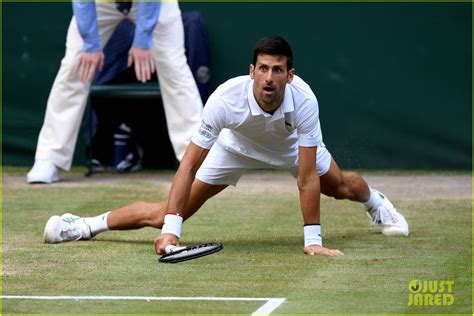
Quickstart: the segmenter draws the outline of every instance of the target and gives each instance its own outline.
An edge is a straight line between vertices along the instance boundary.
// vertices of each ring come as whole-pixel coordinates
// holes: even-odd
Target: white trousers
[[[184,33],[180,10],[177,2],[165,1],[161,5],[160,17],[153,33],[153,44],[152,53],[157,71],[170,139],[177,159],[181,161],[185,150],[199,121],[203,105],[195,82],[185,56]],[[83,40],[78,30],[76,21],[73,16],[69,26],[66,43],[66,52],[55,80],[48,101],[44,122],[39,136],[35,160],[51,160],[56,166],[66,170],[70,169],[80,127],[89,94],[90,84],[83,84],[80,80],[74,69],[83,45]],[[127,17],[117,10],[114,2],[100,2],[96,3],[100,39],[102,49],[108,41],[120,22]],[[136,21],[137,5],[135,2],[128,16],[134,22]]]

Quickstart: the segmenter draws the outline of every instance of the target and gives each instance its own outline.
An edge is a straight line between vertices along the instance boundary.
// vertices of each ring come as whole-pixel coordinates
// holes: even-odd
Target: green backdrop
[[[278,34],[288,39],[294,48],[296,72],[311,85],[319,100],[324,142],[343,168],[384,168],[471,169],[471,110],[472,51],[471,38],[471,3],[196,3],[186,2],[181,4],[183,11],[198,10],[203,14],[209,33],[211,55],[212,89],[230,77],[247,73],[254,43],[264,35]],[[65,37],[72,10],[70,3],[3,3],[3,105],[3,164],[29,165],[33,163],[37,137],[43,120],[47,97],[64,52]],[[75,164],[85,163],[84,140],[81,133],[75,157]]]

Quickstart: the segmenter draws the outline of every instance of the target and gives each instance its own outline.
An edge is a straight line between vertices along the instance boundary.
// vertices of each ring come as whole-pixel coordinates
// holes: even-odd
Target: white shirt
[[[253,93],[253,80],[247,75],[231,79],[219,86],[209,98],[204,108],[200,125],[192,138],[192,142],[203,148],[210,149],[216,140],[226,149],[234,153],[274,165],[284,167],[296,164],[298,153],[298,146],[308,147],[323,146],[322,135],[319,119],[319,109],[316,97],[309,86],[299,76],[294,76],[292,83],[286,85],[282,104],[272,115],[263,111],[257,103]]]

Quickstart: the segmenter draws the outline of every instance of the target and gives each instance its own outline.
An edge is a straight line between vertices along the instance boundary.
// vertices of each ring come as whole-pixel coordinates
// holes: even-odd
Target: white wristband
[[[181,228],[183,220],[184,219],[180,216],[175,214],[166,214],[164,218],[164,223],[162,227],[161,234],[172,234],[178,237],[179,239],[181,236]]]
[[[304,246],[306,247],[312,245],[317,245],[322,246],[321,228],[322,227],[318,224],[314,225],[308,225],[304,226]]]

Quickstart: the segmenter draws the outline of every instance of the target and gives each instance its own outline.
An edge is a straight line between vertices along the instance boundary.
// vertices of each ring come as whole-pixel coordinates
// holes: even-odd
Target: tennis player
[[[209,98],[202,114],[200,126],[195,132],[173,181],[168,199],[161,203],[136,202],[95,217],[83,218],[70,214],[51,217],[46,225],[44,234],[45,242],[50,243],[92,238],[99,233],[108,230],[138,229],[147,226],[161,228],[161,235],[155,239],[155,252],[163,254],[167,245],[178,245],[183,221],[191,216],[210,198],[231,185],[235,186],[242,174],[250,170],[268,168],[288,170],[297,180],[301,210],[304,223],[304,253],[310,255],[342,256],[342,251],[323,246],[320,218],[320,194],[362,203],[373,224],[380,224],[381,232],[387,236],[408,236],[409,230],[406,220],[382,193],[370,187],[357,172],[342,172],[323,143],[317,99],[310,87],[299,77],[294,74],[292,49],[286,40],[275,35],[258,40],[253,53],[253,60],[249,70],[250,75],[233,78],[219,86]]]

